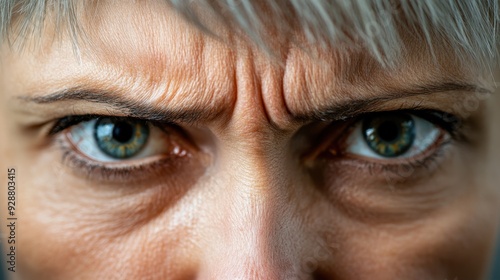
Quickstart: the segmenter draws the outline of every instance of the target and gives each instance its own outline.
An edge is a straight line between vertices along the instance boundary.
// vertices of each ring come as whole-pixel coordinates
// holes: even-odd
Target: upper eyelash
[[[413,107],[415,108],[397,110],[376,112],[372,112],[360,115],[352,118],[352,123],[356,123],[364,118],[369,116],[378,114],[397,113],[404,113],[416,116],[421,118],[437,126],[445,131],[450,135],[453,140],[462,141],[467,141],[467,137],[462,131],[464,120],[460,118],[453,114],[441,111],[435,110],[425,109],[427,108]]]
[[[424,119],[438,126],[443,129],[451,135],[453,139],[458,139],[463,136],[459,133],[463,124],[463,120],[452,114],[447,113],[439,111],[431,110],[416,110],[407,112]]]
[[[411,114],[422,118],[438,126],[448,132],[453,139],[458,140],[464,140],[465,136],[459,131],[464,121],[452,114],[440,111],[414,107],[415,108],[389,111],[371,112],[356,116],[354,116],[341,122],[354,123],[371,115],[395,112]],[[110,116],[91,114],[85,115],[71,115],[58,119],[49,132],[49,135],[54,135],[70,127],[86,121],[104,117],[108,118],[125,119],[133,119],[149,123],[163,129],[165,124],[158,122],[153,122],[132,117]]]
[[[427,109],[418,107],[412,107],[414,108],[390,111],[372,112],[350,117],[347,119],[354,120],[358,120],[369,115],[377,114],[381,113],[404,112],[418,116],[440,126],[442,128],[451,134],[455,134],[463,121],[454,115],[440,111]],[[156,121],[150,121],[148,120],[125,116],[112,116],[92,114],[88,114],[86,115],[74,115],[66,116],[57,120],[55,124],[49,132],[49,135],[53,135],[58,133],[67,128],[82,122],[89,121],[93,119],[105,117],[107,118],[126,119],[133,119],[148,122],[154,125],[160,126],[163,123]]]
[[[88,121],[104,116],[96,115],[71,115],[73,116],[68,116],[58,119],[49,132],[49,135],[54,135],[70,127],[78,124],[82,122]]]
[[[461,126],[463,122],[460,118],[452,114],[436,110],[422,109],[407,109],[387,111],[376,112],[372,112],[353,117],[357,122],[365,117],[372,115],[391,113],[405,113],[419,117],[428,121],[436,125],[453,135],[457,133]]]
[[[425,109],[425,108],[416,107],[411,109],[407,109],[384,111],[371,112],[362,114],[355,116],[349,118],[341,121],[342,123],[346,123],[348,124],[345,129],[350,129],[354,127],[350,126],[366,118],[371,116],[380,114],[397,113],[404,113],[416,116],[428,121],[449,133],[452,138],[458,140],[462,140],[464,137],[460,131],[463,124],[463,120],[452,114],[446,112],[434,110]]]
[[[133,117],[123,116],[113,116],[99,115],[89,114],[87,115],[72,115],[68,116],[58,119],[49,132],[49,135],[54,135],[70,127],[78,124],[82,122],[90,121],[94,119],[103,118],[107,118],[119,120],[127,119],[128,120],[135,120],[139,121],[156,126],[162,129],[166,123],[155,121],[151,121],[143,119]]]
[[[72,162],[89,174],[93,173],[96,174],[95,170],[99,170],[98,175],[100,179],[105,180],[127,180],[131,178],[131,174],[141,173],[140,170],[146,170],[152,167],[168,164],[172,164],[171,160],[165,160],[157,163],[128,167],[108,167],[104,164],[91,162],[84,160],[78,156],[72,151],[67,148],[64,152],[63,160]],[[462,124],[462,120],[448,113],[438,111],[422,109],[407,109],[401,110],[368,113],[351,118],[345,121],[349,123],[354,123],[370,115],[382,113],[403,112],[417,116],[427,120],[438,126],[450,134],[453,139],[458,139],[460,135],[459,131]],[[421,166],[437,160],[442,152],[444,146],[451,143],[451,141],[441,143],[436,152],[420,160],[414,160],[410,159],[399,163],[369,163],[368,167],[372,173],[374,168],[378,169],[386,173],[393,173],[397,175],[401,167],[415,168],[416,165]],[[150,122],[146,120],[129,117],[119,117],[88,114],[90,115],[78,115],[68,116],[58,119],[48,134],[54,135],[66,129],[79,123],[103,117],[121,119],[134,119],[150,123],[161,127],[162,124],[157,122]]]
[[[90,180],[122,182],[139,181],[148,178],[153,174],[158,177],[165,174],[164,170],[168,169],[177,168],[180,164],[179,160],[185,161],[191,158],[191,153],[172,153],[167,157],[162,157],[149,162],[145,162],[137,164],[115,166],[115,165],[94,160],[86,157],[77,152],[68,139],[64,140],[65,135],[58,135],[56,140],[62,150],[62,161],[66,166],[71,166]],[[59,133],[67,129],[80,123],[89,121],[100,118],[109,118],[119,120],[128,119],[132,119],[144,122],[158,127],[164,131],[168,131],[164,124],[131,117],[121,117],[97,115],[77,115],[64,117],[56,121],[49,134],[55,136]]]
[[[342,121],[344,124],[342,133],[327,145],[328,149],[319,153],[322,154],[337,157],[344,157],[349,154],[346,151],[346,141],[351,132],[354,127],[353,124],[355,124],[367,117],[380,114],[400,113],[404,113],[416,116],[428,121],[437,126],[448,133],[451,139],[439,143],[439,148],[443,147],[456,141],[466,140],[461,128],[464,122],[454,115],[440,111],[419,108],[417,109],[407,109],[388,111],[372,112],[364,114]],[[412,168],[416,165],[421,165],[421,161],[425,161],[433,155],[428,155],[427,157],[420,159],[406,159],[397,163],[389,162],[383,163],[369,162],[370,166],[384,167],[384,172],[394,167],[400,168],[403,164]],[[327,128],[326,134],[330,134],[331,130]],[[336,124],[332,127],[335,128]]]

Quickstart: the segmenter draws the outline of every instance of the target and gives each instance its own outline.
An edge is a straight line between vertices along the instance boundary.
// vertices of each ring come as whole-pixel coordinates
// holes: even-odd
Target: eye
[[[345,151],[348,153],[378,159],[403,158],[408,158],[413,157],[427,150],[441,138],[446,136],[443,130],[430,122],[420,117],[407,113],[391,112],[368,115],[356,123],[351,133],[347,138]]]
[[[69,139],[78,150],[84,155],[92,159],[105,162],[148,157],[166,152],[169,148],[167,142],[164,138],[167,137],[166,133],[144,121],[124,118],[101,117],[81,122],[71,127],[67,134]]]

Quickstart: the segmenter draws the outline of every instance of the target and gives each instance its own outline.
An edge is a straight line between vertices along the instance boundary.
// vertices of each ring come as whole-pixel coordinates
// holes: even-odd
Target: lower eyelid
[[[410,157],[404,157],[391,159],[381,158],[370,158],[360,155],[353,154],[348,152],[343,153],[343,157],[353,158],[366,161],[366,162],[379,164],[383,166],[396,166],[402,164],[415,163],[424,162],[426,158],[430,157],[440,149],[449,144],[453,142],[449,136],[442,130],[433,143],[426,149],[422,151],[415,151],[415,155]]]
[[[146,158],[158,154],[175,152],[180,153],[184,152],[182,151],[173,140],[175,138],[176,132],[150,124],[145,123],[148,127],[148,136],[144,145],[133,157],[121,159],[112,157],[100,149],[94,134],[95,133],[94,126],[97,119],[92,119],[92,120],[80,123],[68,128],[63,134],[67,136],[67,141],[73,144],[74,148],[86,156],[100,162],[119,162],[130,161],[135,159]]]
[[[434,144],[433,147],[426,151],[417,158],[404,158],[397,161],[390,162],[380,161],[375,159],[369,160],[361,156],[353,155],[347,155],[335,156],[327,155],[326,165],[330,165],[341,170],[348,168],[356,169],[365,174],[369,174],[373,183],[378,182],[382,184],[401,184],[406,186],[410,182],[416,182],[420,180],[426,180],[430,179],[443,163],[448,156],[456,148],[452,140]]]
[[[57,140],[57,144],[62,152],[62,161],[63,165],[68,167],[75,175],[90,181],[94,181],[116,183],[127,183],[142,182],[156,178],[163,178],[171,176],[176,173],[182,168],[193,165],[192,155],[188,152],[180,148],[174,150],[169,154],[164,154],[147,158],[117,162],[101,162],[90,158],[80,153],[76,147],[70,142],[66,135],[61,135]]]

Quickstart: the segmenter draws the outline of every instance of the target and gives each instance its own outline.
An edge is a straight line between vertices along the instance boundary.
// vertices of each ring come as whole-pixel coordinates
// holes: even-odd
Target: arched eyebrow
[[[88,89],[76,87],[51,93],[46,95],[33,97],[29,96],[23,96],[18,98],[24,101],[39,104],[50,104],[71,101],[81,101],[102,104],[109,106],[117,110],[122,111],[130,117],[138,118],[157,122],[180,123],[192,123],[209,122],[220,116],[225,109],[216,110],[207,108],[178,109],[174,108],[158,108],[146,103],[146,102],[125,97],[116,93],[97,89]],[[417,96],[448,92],[467,92],[485,94],[489,94],[493,91],[472,84],[449,82],[441,82],[443,83],[427,84],[405,89],[384,92],[378,96],[374,97],[354,99],[350,98],[340,102],[302,114],[295,114],[290,117],[292,122],[302,123],[314,121],[335,121],[357,116],[366,113],[372,112],[373,107],[387,101]]]

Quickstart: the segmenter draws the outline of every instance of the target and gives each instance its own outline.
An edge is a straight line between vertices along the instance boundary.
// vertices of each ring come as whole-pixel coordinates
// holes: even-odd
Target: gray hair
[[[265,48],[270,36],[266,36],[266,28],[272,27],[276,34],[288,35],[295,29],[300,28],[310,43],[360,45],[382,64],[400,55],[402,50],[401,27],[405,25],[406,31],[416,35],[432,49],[433,41],[437,38],[447,43],[450,50],[455,51],[458,57],[468,57],[469,61],[485,64],[496,61],[500,12],[498,0],[286,0],[264,1],[239,0],[164,0],[177,10],[188,20],[209,33],[216,33],[203,23],[204,14],[208,13],[222,19],[227,26],[234,27],[246,34],[259,45]],[[90,1],[66,0],[0,0],[0,37],[2,41],[11,37],[14,43],[20,41],[42,26],[49,8],[56,16],[56,26],[64,26],[73,38],[77,40],[81,31],[77,19],[78,9],[87,9],[88,3],[96,4],[97,0]],[[14,19],[16,23],[15,33],[11,27]]]

